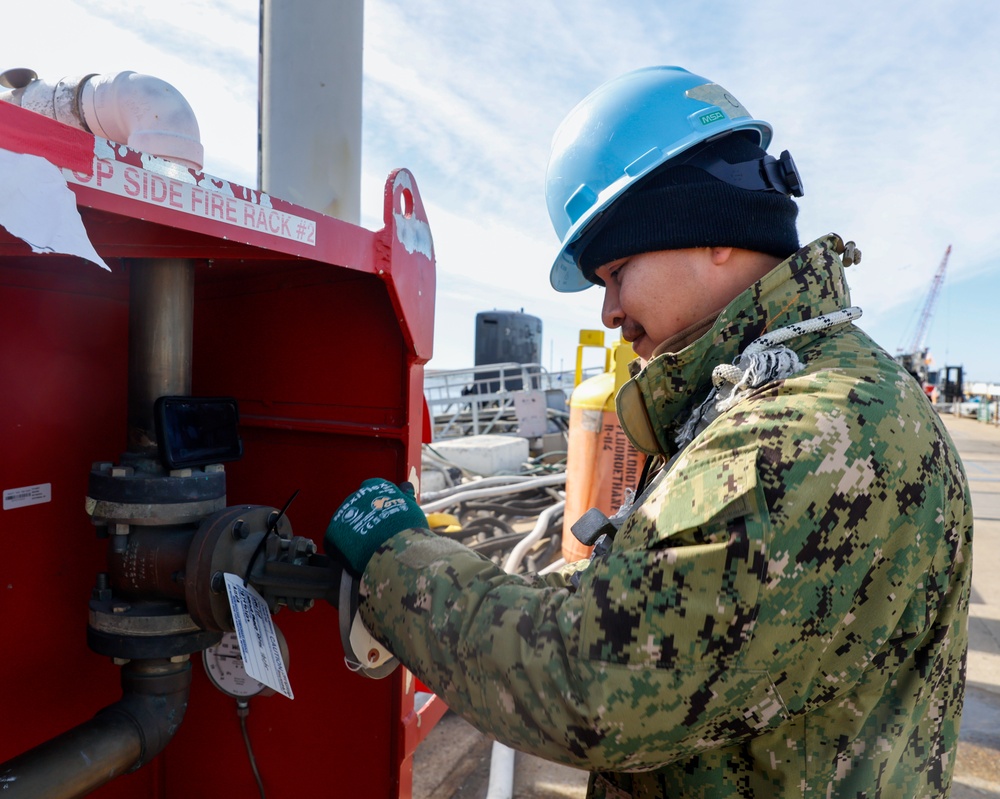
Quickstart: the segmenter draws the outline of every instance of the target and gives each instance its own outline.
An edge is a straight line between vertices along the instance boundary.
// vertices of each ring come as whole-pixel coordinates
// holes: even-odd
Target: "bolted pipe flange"
[[[101,526],[116,524],[153,525],[194,523],[226,507],[226,488],[225,471],[217,464],[166,473],[153,462],[143,460],[134,465],[115,465],[103,462],[95,464],[90,473],[86,510],[94,525]]]
[[[278,510],[267,506],[232,506],[205,520],[192,540],[188,555],[185,580],[185,595],[188,611],[198,624],[207,630],[228,631],[233,629],[228,594],[225,589],[224,574],[231,573],[246,578],[252,557]],[[291,538],[291,523],[283,515],[278,521],[275,539],[283,541]],[[265,558],[259,557],[257,563],[258,567],[263,568]]]
[[[91,595],[87,644],[97,653],[121,659],[169,658],[188,655],[215,643],[219,634],[206,631],[191,618],[184,603],[184,573],[190,544],[201,520],[225,507],[225,470],[220,464],[168,472],[155,459],[127,451],[119,464],[96,462],[91,469],[86,507],[93,524],[110,536],[107,571]]]
[[[87,640],[89,647],[96,653],[114,658],[127,659],[172,658],[197,652],[217,642],[221,634],[201,629],[179,603],[143,601],[132,603],[95,591],[98,595],[90,600]]]

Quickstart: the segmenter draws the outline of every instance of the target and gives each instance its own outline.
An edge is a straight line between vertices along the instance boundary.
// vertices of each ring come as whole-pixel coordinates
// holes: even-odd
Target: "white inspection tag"
[[[51,502],[51,483],[29,486],[3,490],[3,497],[2,504],[3,510],[8,510],[16,508]]]
[[[289,698],[294,698],[281,654],[277,636],[266,601],[250,586],[244,586],[242,578],[226,572],[225,577],[229,601],[241,654],[248,675]]]
[[[369,632],[362,621],[359,614],[355,614],[351,627],[350,638],[350,643],[361,667],[371,669],[382,666],[394,656],[379,643]]]

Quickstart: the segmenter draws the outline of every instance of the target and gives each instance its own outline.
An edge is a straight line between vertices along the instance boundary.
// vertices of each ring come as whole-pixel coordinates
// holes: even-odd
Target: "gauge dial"
[[[226,632],[219,643],[204,650],[203,659],[206,672],[213,683],[220,691],[236,698],[255,696],[265,690],[268,686],[251,677],[247,672],[240,651],[237,635],[233,632]]]

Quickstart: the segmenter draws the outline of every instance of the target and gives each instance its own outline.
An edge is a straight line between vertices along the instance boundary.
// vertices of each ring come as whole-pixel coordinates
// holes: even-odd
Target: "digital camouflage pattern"
[[[566,574],[512,577],[466,548],[423,530],[408,530],[388,540],[372,559],[363,579],[361,613],[368,628],[453,709],[473,724],[512,747],[591,771],[591,797],[944,797],[949,793],[963,699],[971,561],[972,513],[965,477],[955,449],[920,387],[858,328],[852,324],[788,341],[806,368],[788,379],[767,383],[712,421],[654,482],[623,524],[609,553],[584,565],[575,589]],[[802,249],[733,301],[708,333],[679,353],[658,355],[635,378],[666,454],[671,454],[673,431],[707,395],[713,366],[728,362],[765,331],[849,306],[838,237],[830,235]]]

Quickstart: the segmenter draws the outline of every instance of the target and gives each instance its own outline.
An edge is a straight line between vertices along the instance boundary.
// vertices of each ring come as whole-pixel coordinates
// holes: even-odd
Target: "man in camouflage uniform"
[[[415,501],[384,481],[370,481],[333,516],[326,543],[362,575],[360,612],[368,629],[455,711],[504,744],[592,772],[589,797],[943,797],[949,793],[962,706],[971,564],[972,513],[965,477],[953,445],[918,384],[854,324],[843,264],[859,257],[834,234],[797,248],[793,204],[783,191],[798,180],[793,168],[769,190],[722,182],[712,157],[676,172],[691,147],[656,164],[601,205],[600,191],[583,217],[600,217],[563,235],[563,248],[582,279],[605,285],[604,321],[635,342],[641,368],[617,396],[624,431],[655,467],[634,504],[616,515],[617,532],[592,560],[545,577],[508,575],[483,557],[427,530]],[[656,295],[656,277],[643,277],[649,254],[660,252],[655,262],[689,278],[673,284],[690,314],[652,316],[637,287]],[[762,155],[769,135],[752,142],[745,127],[734,126],[693,146],[743,166]],[[710,238],[701,245],[676,232],[678,196],[706,214],[684,226]],[[396,505],[381,517],[356,513],[374,497],[391,497]],[[704,314],[698,308],[722,295],[724,308]],[[685,98],[703,91],[705,80],[694,76]],[[732,274],[757,274],[733,292]],[[722,287],[710,276],[712,268],[725,269]],[[752,231],[741,209],[753,211]]]

